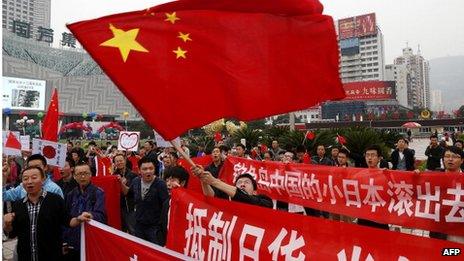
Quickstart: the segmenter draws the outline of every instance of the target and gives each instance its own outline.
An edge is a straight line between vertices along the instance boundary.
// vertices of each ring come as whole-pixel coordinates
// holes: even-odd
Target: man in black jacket
[[[156,244],[160,244],[159,239],[157,237],[158,233],[159,235],[161,212],[163,204],[169,197],[168,190],[165,182],[156,176],[156,168],[157,164],[149,158],[145,157],[138,161],[141,177],[135,177],[130,187],[127,186],[125,180],[121,178],[121,186],[124,194],[134,198],[135,208],[135,236],[146,240]]]
[[[210,172],[202,170],[202,167],[197,165],[196,167],[192,167],[192,171],[200,178],[203,192],[207,196],[214,196],[222,198],[229,198],[234,201],[255,205],[263,207],[273,208],[273,203],[271,199],[264,195],[257,194],[257,184],[253,177],[250,174],[246,173],[240,175],[236,178],[234,186],[230,185],[215,177]]]
[[[415,169],[414,166],[414,153],[411,149],[407,148],[408,143],[407,139],[403,138],[400,138],[397,143],[397,149],[392,152],[391,157],[391,161],[393,166],[392,169],[395,170],[406,170],[411,171]]]
[[[428,170],[433,170],[440,169],[441,167],[441,162],[444,152],[444,148],[439,145],[438,142],[438,138],[436,135],[432,135],[431,137],[430,135],[430,144],[427,148],[424,154],[428,157],[427,161],[427,165],[426,165]]]
[[[12,208],[12,213],[9,213],[4,216],[4,230],[8,233],[10,238],[18,237],[17,250],[18,256],[18,260],[49,260],[54,261],[62,260],[62,226],[69,226],[70,218],[66,214],[64,201],[59,195],[45,191],[42,187],[45,180],[45,174],[42,169],[35,167],[28,167],[22,171],[22,183],[27,193],[23,199],[14,202]]]

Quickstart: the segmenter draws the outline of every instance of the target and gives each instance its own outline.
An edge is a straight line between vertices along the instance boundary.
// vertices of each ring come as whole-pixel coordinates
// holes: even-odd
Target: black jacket
[[[62,226],[69,226],[70,219],[65,210],[64,200],[58,195],[48,192],[44,198],[39,211],[37,223],[37,242],[38,256],[40,261],[45,260],[55,261],[62,260]],[[30,221],[26,202],[21,199],[13,203],[12,209],[15,214],[15,218],[13,222],[13,229],[9,236],[12,237],[18,237],[17,250],[19,261],[26,260],[31,260],[31,249],[30,245],[31,241],[30,234]]]
[[[428,157],[427,162],[427,169],[430,170],[435,170],[440,168],[441,166],[441,160],[443,156],[444,152],[444,148],[440,146],[434,147],[436,148],[430,148],[432,147],[428,146],[425,152],[425,155]]]
[[[411,150],[406,148],[403,152],[406,166],[406,170],[410,171],[414,170],[414,152]],[[399,159],[399,150],[397,149],[393,151],[391,155],[391,161],[393,166],[392,168],[393,170],[397,170],[398,169]]]
[[[155,179],[151,185],[146,196],[142,200],[141,182],[142,182],[140,177],[136,177],[133,181],[129,190],[128,196],[133,196],[135,203],[135,219],[138,224],[146,225],[159,226],[161,213],[164,202],[169,198],[168,190],[165,182],[157,177]]]

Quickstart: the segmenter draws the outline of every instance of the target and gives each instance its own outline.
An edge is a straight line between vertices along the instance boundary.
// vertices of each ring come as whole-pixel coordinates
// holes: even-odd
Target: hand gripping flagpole
[[[192,167],[196,166],[196,165],[192,160],[188,154],[173,140],[169,141],[169,142],[182,156],[191,166]]]

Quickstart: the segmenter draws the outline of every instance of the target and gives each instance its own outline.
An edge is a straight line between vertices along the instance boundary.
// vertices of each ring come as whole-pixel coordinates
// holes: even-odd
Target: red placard
[[[204,196],[181,189],[175,189],[172,193],[170,216],[170,222],[167,245],[169,249],[185,254],[197,260],[376,260],[437,260],[441,258],[443,248],[464,248],[463,244],[431,239],[340,222],[310,217],[234,202]]]

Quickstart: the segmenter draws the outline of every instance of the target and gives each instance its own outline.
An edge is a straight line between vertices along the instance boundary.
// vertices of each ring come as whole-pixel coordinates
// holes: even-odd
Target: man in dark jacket
[[[237,177],[234,186],[228,184],[215,177],[209,172],[202,169],[200,165],[192,168],[192,171],[200,178],[203,192],[206,196],[213,196],[230,199],[234,201],[255,205],[263,207],[273,208],[273,203],[271,199],[264,195],[257,194],[257,183],[251,175],[247,173],[242,174]]]
[[[372,145],[372,146],[367,147],[365,151],[365,161],[368,169],[380,169],[379,165],[381,157],[381,151],[380,147],[376,145]],[[357,224],[386,230],[390,230],[388,224],[385,224],[379,223],[369,220],[358,218]]]
[[[438,138],[436,135],[432,135],[431,137],[430,135],[430,144],[427,148],[424,154],[428,157],[427,161],[427,165],[426,165],[428,170],[433,170],[440,169],[441,167],[441,162],[444,152],[444,148],[439,145],[438,142]]]
[[[75,188],[79,185],[77,183],[73,176],[75,164],[74,163],[70,158],[66,158],[65,164],[63,168],[60,169],[61,177],[56,183],[61,189],[63,192],[64,196],[65,196]]]
[[[210,172],[215,178],[217,178],[221,169],[223,164],[223,160],[220,148],[219,147],[215,147],[212,151],[211,155],[213,160],[211,164],[206,167],[205,170]]]
[[[12,211],[4,216],[4,230],[8,233],[10,238],[18,237],[17,250],[19,261],[40,260],[49,260],[54,261],[62,260],[62,226],[69,226],[70,217],[66,215],[64,201],[59,195],[45,191],[43,187],[45,180],[45,174],[43,170],[37,167],[28,167],[22,171],[22,183],[27,193],[25,197],[17,201],[13,202]]]
[[[170,195],[172,190],[181,187],[187,187],[189,178],[189,174],[183,167],[179,166],[175,166],[169,168],[165,170],[164,175],[164,179],[168,189]],[[168,198],[163,204],[160,221],[160,229],[158,232],[158,239],[161,246],[164,246],[166,242],[167,232],[168,219],[168,215],[170,207],[170,201]]]
[[[149,158],[145,157],[138,161],[141,176],[134,179],[130,187],[127,187],[122,178],[121,183],[123,193],[133,197],[135,202],[135,236],[157,244],[161,243],[157,237],[159,233],[161,212],[163,204],[169,197],[168,190],[165,182],[156,176],[157,164]]]
[[[70,223],[70,228],[65,228],[63,238],[65,243],[64,247],[66,255],[66,260],[73,260],[78,261],[80,256],[80,224],[85,221],[92,219],[102,223],[106,223],[106,216],[104,191],[91,183],[91,167],[87,164],[81,161],[75,168],[74,177],[78,184],[79,185],[66,195],[66,213],[71,218]]]
[[[391,161],[393,166],[392,169],[395,170],[406,170],[411,171],[415,169],[414,166],[414,153],[411,149],[407,148],[408,142],[408,140],[404,138],[400,138],[397,143],[397,149],[392,152],[391,157]]]
[[[133,197],[121,194],[120,199],[120,206],[122,226],[122,230],[132,235],[135,235],[134,205],[134,201]],[[127,187],[130,187],[134,179],[138,176],[132,172],[127,166],[127,157],[121,154],[118,154],[113,157],[113,175],[118,175],[125,183]]]
[[[316,146],[316,155],[312,157],[311,158],[312,165],[313,164],[333,166],[334,166],[334,162],[332,160],[325,156],[326,151],[324,145],[320,144]]]

